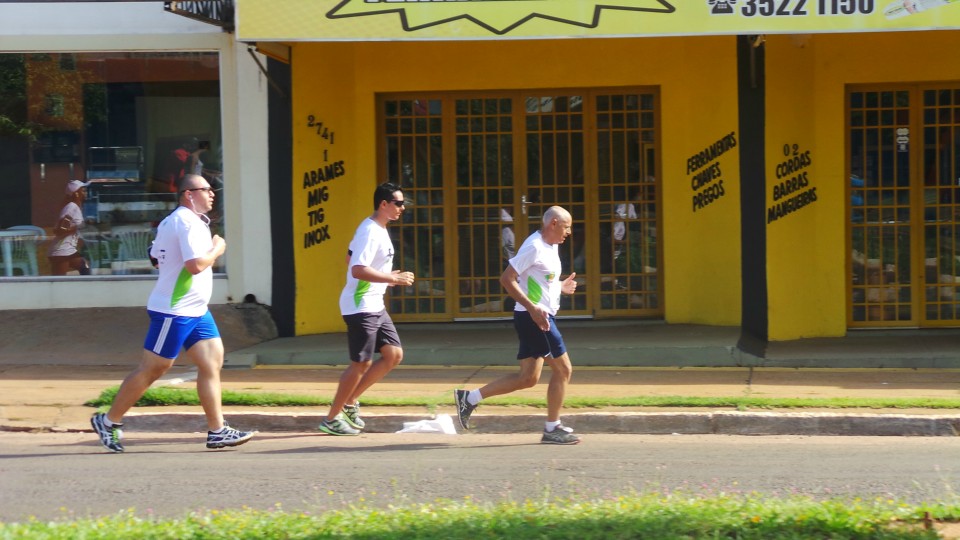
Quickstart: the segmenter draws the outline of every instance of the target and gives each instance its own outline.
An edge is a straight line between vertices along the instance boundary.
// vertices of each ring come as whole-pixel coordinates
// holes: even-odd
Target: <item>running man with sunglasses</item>
[[[350,364],[342,374],[329,412],[318,428],[321,432],[338,436],[359,435],[365,425],[359,414],[359,397],[400,363],[404,355],[400,339],[392,320],[386,311],[383,297],[388,286],[409,286],[414,284],[414,273],[407,271],[393,270],[394,247],[386,228],[388,223],[400,219],[405,207],[404,195],[399,186],[388,182],[377,186],[373,199],[374,213],[360,223],[349,245],[347,256],[346,283],[340,297],[340,310],[346,324]],[[373,357],[378,351],[381,357],[374,362]]]
[[[208,427],[206,447],[213,449],[242,445],[256,433],[240,431],[226,425],[222,413],[220,373],[224,362],[224,349],[218,328],[208,308],[212,292],[213,273],[212,266],[225,251],[226,245],[222,237],[211,233],[207,213],[212,209],[215,196],[207,180],[198,175],[187,174],[178,183],[179,206],[160,223],[149,255],[158,261],[159,277],[146,305],[151,320],[140,365],[125,378],[107,413],[96,413],[90,421],[104,448],[116,453],[125,451],[121,441],[123,416],[140,398],[153,383],[170,369],[182,349],[186,349],[186,356],[198,367],[197,389]]]

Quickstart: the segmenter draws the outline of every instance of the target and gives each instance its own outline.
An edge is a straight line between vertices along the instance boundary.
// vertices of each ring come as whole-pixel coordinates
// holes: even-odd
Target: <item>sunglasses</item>
[[[404,207],[406,202],[405,200],[391,200],[390,202],[396,206],[399,207]]]
[[[183,192],[201,191],[208,192],[212,192],[214,188],[210,187],[201,187],[199,188],[194,188],[184,189]]]

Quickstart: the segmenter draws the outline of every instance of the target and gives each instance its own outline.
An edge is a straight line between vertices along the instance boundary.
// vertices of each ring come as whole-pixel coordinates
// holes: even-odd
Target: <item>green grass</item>
[[[310,539],[333,538],[374,539],[574,539],[579,540],[649,538],[659,540],[716,538],[749,540],[810,539],[848,539],[895,540],[940,538],[935,529],[924,526],[925,514],[935,519],[954,519],[960,515],[960,506],[944,504],[910,505],[891,500],[817,500],[807,497],[770,498],[758,494],[705,496],[676,492],[607,497],[595,500],[512,501],[495,504],[476,504],[469,499],[385,508],[354,507],[322,513],[244,510],[192,513],[177,519],[138,517],[131,510],[100,519],[66,519],[47,522],[31,519],[20,523],[0,524],[0,539],[196,539]]]
[[[865,409],[960,409],[960,399],[940,398],[771,398],[747,396],[712,397],[658,396],[635,396],[615,398],[595,397],[572,397],[565,400],[564,407],[570,409],[629,407],[723,408],[742,409],[807,409],[811,408],[844,409],[854,408]],[[222,398],[223,405],[270,407],[328,406],[332,396],[322,396],[230,391],[224,390]],[[149,389],[135,405],[148,406],[199,405],[199,399],[195,389],[159,387]],[[363,400],[364,406],[418,406],[430,409],[454,404],[447,393],[442,396],[426,396],[403,398],[379,398],[372,396]],[[546,408],[546,398],[499,397],[483,401],[488,405]],[[102,392],[97,398],[87,401],[85,405],[96,407],[110,405],[119,387],[112,387]]]

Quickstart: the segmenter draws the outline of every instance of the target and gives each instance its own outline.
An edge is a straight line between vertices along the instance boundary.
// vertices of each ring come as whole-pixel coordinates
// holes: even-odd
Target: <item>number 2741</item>
[[[335,132],[328,130],[321,121],[317,121],[313,115],[308,115],[307,120],[307,127],[316,129],[316,134],[325,139],[329,140],[330,144],[334,144]]]

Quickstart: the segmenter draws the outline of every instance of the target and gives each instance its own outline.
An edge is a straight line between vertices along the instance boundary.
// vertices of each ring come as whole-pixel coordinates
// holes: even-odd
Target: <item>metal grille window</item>
[[[553,204],[567,208],[573,217],[573,235],[559,247],[564,277],[576,271],[577,294],[562,297],[562,316],[661,315],[661,307],[657,161],[658,151],[657,92],[587,89],[573,91],[512,91],[385,95],[378,100],[382,150],[379,170],[388,179],[400,184],[411,203],[401,222],[390,227],[398,255],[396,266],[414,270],[417,275],[417,286],[389,291],[391,312],[401,321],[420,321],[510,317],[514,306],[498,279],[526,236],[540,228],[544,211]]]
[[[655,308],[659,306],[658,283],[656,169],[654,100],[652,94],[615,94],[596,96],[598,184],[601,200],[611,202],[606,206],[601,206],[599,216],[598,244],[600,248],[600,283],[601,306],[606,309],[621,310],[632,308]]]
[[[499,282],[499,276],[518,247],[514,225],[514,198],[513,107],[510,99],[498,98],[475,98],[455,100],[457,221],[459,313],[499,313],[505,315],[512,311],[513,302],[504,292]]]
[[[386,101],[383,106],[388,178],[402,187],[406,198],[412,203],[403,214],[401,224],[388,228],[396,250],[395,267],[413,271],[417,278],[415,286],[401,289],[394,287],[389,291],[389,310],[396,314],[441,314],[446,311],[444,221],[442,102],[436,99],[402,99]]]
[[[527,196],[530,233],[541,228],[543,211],[556,204],[565,207],[573,218],[573,233],[559,249],[565,275],[573,271],[577,273],[578,282],[588,284],[586,223],[587,207],[584,180],[585,176],[583,96],[578,95],[562,96],[533,96],[525,98],[525,113],[527,160]],[[561,309],[583,310],[587,308],[586,296],[588,287],[578,287],[577,293],[571,297],[564,295],[561,299]]]
[[[923,294],[926,303],[924,313],[926,319],[933,321],[957,321],[960,317],[960,305],[958,295],[958,284],[960,280],[960,206],[960,127],[960,89],[923,90],[923,134],[924,142],[922,163],[924,184],[923,228],[924,258]]]
[[[960,321],[960,303],[957,296],[960,279],[960,119],[960,89],[953,87],[934,87],[907,86],[899,88],[854,90],[849,93],[848,114],[849,144],[849,281],[850,299],[849,324],[854,327],[887,326],[932,326],[955,325]]]
[[[910,145],[897,146],[897,137],[909,130],[909,93],[901,91],[880,91],[876,92],[855,92],[850,95],[851,186],[856,204],[851,210],[851,243],[853,320],[857,321],[908,320],[912,319],[910,258],[911,224],[909,157]]]

